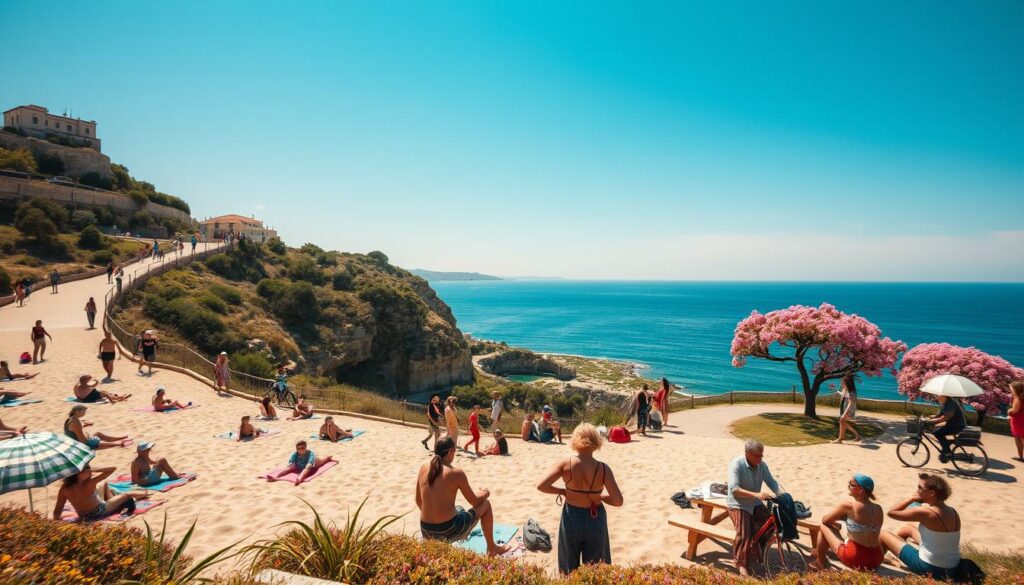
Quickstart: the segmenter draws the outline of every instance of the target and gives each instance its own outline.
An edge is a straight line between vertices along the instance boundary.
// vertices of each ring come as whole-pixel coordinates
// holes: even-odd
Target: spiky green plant
[[[230,554],[226,554],[242,541],[238,541],[222,548],[190,565],[186,551],[196,525],[195,519],[174,551],[168,556],[165,550],[165,542],[167,515],[165,511],[159,537],[154,536],[151,526],[144,520],[146,530],[145,563],[154,566],[166,585],[187,585],[193,583],[212,583],[213,579],[198,576],[205,570],[238,555],[241,551]],[[122,581],[122,585],[142,585],[143,581],[128,580]]]
[[[391,515],[380,517],[368,529],[359,524],[359,516],[366,502],[365,497],[354,514],[350,514],[344,529],[338,530],[333,523],[325,523],[315,508],[306,501],[302,500],[313,512],[314,520],[312,525],[296,520],[284,522],[277,526],[290,526],[294,528],[272,539],[259,541],[242,549],[244,554],[254,556],[253,568],[266,567],[275,567],[312,577],[350,582],[359,582],[365,569],[364,559],[371,550],[379,534],[389,525],[402,517]]]

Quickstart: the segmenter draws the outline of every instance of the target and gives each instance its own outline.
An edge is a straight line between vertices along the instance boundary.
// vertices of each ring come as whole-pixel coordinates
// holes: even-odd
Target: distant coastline
[[[408,271],[431,282],[440,282],[447,281],[451,282],[468,281],[498,281],[503,279],[499,277],[491,275],[474,272],[456,272],[434,271],[416,268]]]

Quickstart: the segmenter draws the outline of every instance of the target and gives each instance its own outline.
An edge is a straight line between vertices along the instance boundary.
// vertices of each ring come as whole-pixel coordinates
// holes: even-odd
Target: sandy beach
[[[85,419],[95,422],[91,430],[155,441],[154,457],[166,457],[177,470],[198,473],[197,481],[154,497],[165,501],[171,537],[180,537],[195,519],[199,520],[190,553],[198,557],[238,539],[247,542],[270,536],[279,522],[312,517],[299,498],[314,504],[322,515],[339,523],[364,500],[367,520],[388,514],[405,515],[393,528],[413,535],[419,529],[413,490],[417,470],[429,457],[420,442],[425,430],[337,415],[338,425],[367,431],[353,442],[337,444],[310,441],[317,456],[331,455],[342,463],[310,483],[297,487],[287,483],[269,484],[256,476],[285,463],[296,440],[312,436],[323,420],[256,422],[259,428],[280,430],[278,435],[243,443],[214,438],[219,433],[237,429],[240,416],[257,414],[256,403],[237,397],[220,397],[209,387],[184,375],[162,370],[139,377],[133,363],[123,358],[115,365],[115,381],[99,388],[134,396],[126,403],[90,406]],[[697,513],[679,510],[668,498],[674,493],[694,487],[706,480],[724,480],[728,462],[742,452],[742,441],[728,434],[730,421],[761,412],[798,411],[786,405],[717,406],[673,414],[665,432],[624,445],[606,445],[597,456],[609,464],[624,493],[625,506],[609,511],[613,561],[618,564],[679,562],[686,543],[683,532],[666,524],[668,515]],[[103,377],[96,349],[102,329],[87,331],[83,306],[90,295],[100,303],[109,286],[103,276],[62,286],[58,295],[41,286],[22,309],[11,306],[0,308],[0,354],[16,372],[40,372],[33,380],[0,383],[5,389],[31,392],[41,403],[0,410],[3,423],[59,433],[71,405],[64,402],[80,372]],[[883,435],[871,443],[766,449],[765,460],[786,489],[820,516],[845,494],[847,478],[857,470],[873,476],[880,504],[888,506],[912,494],[917,472],[903,467],[895,456],[895,443],[902,435],[903,419],[864,412],[861,417],[887,428]],[[954,491],[951,503],[962,515],[965,542],[1003,552],[1024,548],[1024,532],[1001,527],[1001,521],[1018,517],[1024,467],[1010,459],[1014,451],[1011,437],[986,434],[983,441],[992,461],[991,470],[981,479],[962,478],[933,458],[926,470],[947,475]],[[534,486],[553,463],[570,455],[568,446],[527,444],[510,440],[511,456],[474,459],[460,455],[455,464],[467,470],[473,488],[489,488],[497,522],[520,525],[532,516],[557,540],[559,509],[552,497],[539,493]],[[41,365],[16,365],[18,353],[31,349],[29,327],[39,318],[54,338]],[[135,412],[148,404],[156,386],[165,386],[169,398],[202,406],[169,414]],[[118,466],[118,473],[126,473],[136,451],[132,448],[99,450],[92,466]],[[718,545],[707,541],[700,547],[698,561],[730,563],[727,552]],[[37,511],[50,515],[57,486],[34,491]],[[528,554],[523,559],[554,570],[557,554]],[[0,503],[28,507],[27,492],[0,495]],[[142,517],[159,525],[161,510]]]

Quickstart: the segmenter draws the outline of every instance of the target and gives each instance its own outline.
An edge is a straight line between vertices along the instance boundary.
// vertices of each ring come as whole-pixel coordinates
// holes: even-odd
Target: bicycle
[[[778,528],[781,523],[775,498],[770,498],[764,503],[767,507],[770,517],[756,533],[753,542],[760,543],[765,540],[761,563],[768,577],[772,578],[787,573],[803,573],[807,571],[806,559],[803,554],[796,546],[793,540],[781,538]]]
[[[989,459],[981,444],[980,427],[966,427],[954,436],[949,459],[960,473],[970,476],[979,476],[988,470]],[[903,464],[910,467],[919,468],[927,464],[931,455],[929,444],[941,454],[941,447],[935,438],[925,433],[927,422],[922,420],[920,416],[907,417],[907,431],[910,436],[897,443],[897,456]]]
[[[278,405],[294,406],[298,403],[294,393],[289,389],[286,381],[278,380],[273,383],[266,395],[277,400]]]

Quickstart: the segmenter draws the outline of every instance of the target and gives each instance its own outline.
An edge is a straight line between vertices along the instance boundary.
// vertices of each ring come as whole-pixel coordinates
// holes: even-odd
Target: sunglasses
[[[848,487],[852,488],[856,488],[861,487],[857,482],[853,481],[851,481],[848,485]]]

